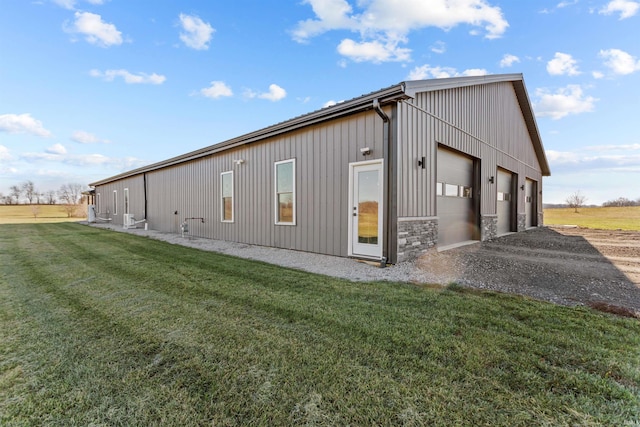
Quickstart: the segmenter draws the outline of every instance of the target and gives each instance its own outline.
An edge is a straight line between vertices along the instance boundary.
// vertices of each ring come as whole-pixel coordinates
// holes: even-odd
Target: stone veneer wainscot
[[[405,218],[398,218],[398,262],[409,261],[417,258],[430,249],[435,248],[438,237],[438,217],[407,217]]]

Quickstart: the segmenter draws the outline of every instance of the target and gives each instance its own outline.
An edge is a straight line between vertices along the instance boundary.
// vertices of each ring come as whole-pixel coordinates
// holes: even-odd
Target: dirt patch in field
[[[454,281],[469,287],[519,294],[564,305],[587,305],[601,310],[630,315],[640,315],[640,232],[597,230],[578,228],[547,227],[520,233],[515,233],[485,242],[438,253],[431,253],[421,258],[415,266],[427,275],[434,275],[438,281]]]

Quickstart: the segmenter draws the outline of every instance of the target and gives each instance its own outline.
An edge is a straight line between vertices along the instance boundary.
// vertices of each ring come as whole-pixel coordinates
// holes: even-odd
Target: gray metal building
[[[405,82],[208,147],[90,184],[94,188],[97,217],[111,220],[115,225],[130,226],[144,219],[150,229],[180,234],[187,225],[188,235],[348,257],[357,257],[396,262],[412,259],[433,247],[441,249],[542,225],[542,177],[551,175],[522,74],[508,74]]]

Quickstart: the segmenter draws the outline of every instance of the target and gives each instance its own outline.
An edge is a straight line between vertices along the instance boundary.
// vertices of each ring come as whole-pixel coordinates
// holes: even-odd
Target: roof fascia
[[[407,95],[413,98],[416,93],[464,87],[492,83],[517,81],[523,79],[522,74],[497,74],[495,75],[471,76],[422,80],[408,81],[404,82],[406,87],[405,92]]]
[[[368,94],[285,121],[223,142],[136,169],[98,181],[89,184],[91,187],[138,175],[211,155],[243,145],[248,144],[325,121],[367,110],[373,109],[373,100],[377,99],[380,105],[406,98],[404,82],[399,84]]]

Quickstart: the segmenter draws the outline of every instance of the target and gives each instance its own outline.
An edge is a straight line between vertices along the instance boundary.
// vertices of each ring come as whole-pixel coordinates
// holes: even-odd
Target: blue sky
[[[65,183],[88,183],[137,167],[208,146],[405,80],[484,74],[523,73],[552,171],[544,183],[544,203],[559,203],[579,189],[594,205],[619,197],[640,199],[640,43],[640,0],[528,0],[277,0],[192,1],[98,0],[0,0],[0,193],[8,194],[8,187],[31,179],[40,191],[55,190]]]

